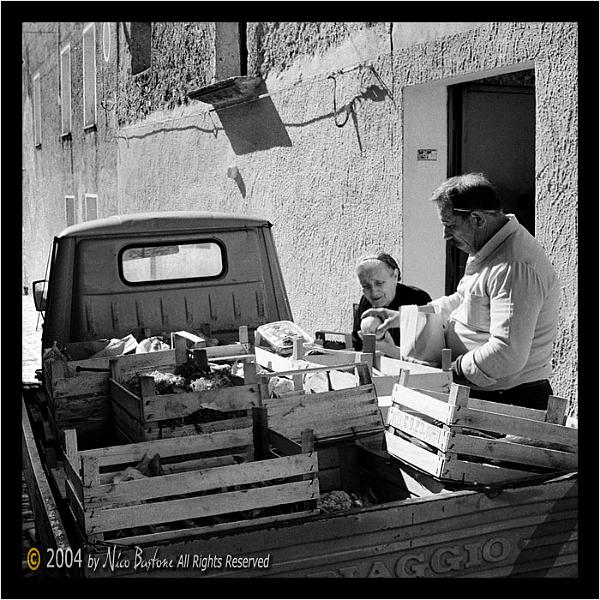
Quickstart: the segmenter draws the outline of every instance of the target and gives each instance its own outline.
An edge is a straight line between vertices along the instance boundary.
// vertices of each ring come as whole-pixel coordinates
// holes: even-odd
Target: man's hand
[[[400,328],[400,315],[399,311],[395,311],[387,308],[372,308],[367,310],[361,315],[361,319],[370,316],[376,316],[382,320],[382,324],[377,328],[376,333],[379,337],[390,328]]]
[[[386,356],[396,359],[401,359],[401,355],[400,348],[395,345],[390,333],[386,331],[384,337],[380,340],[376,341],[376,350],[382,352]]]

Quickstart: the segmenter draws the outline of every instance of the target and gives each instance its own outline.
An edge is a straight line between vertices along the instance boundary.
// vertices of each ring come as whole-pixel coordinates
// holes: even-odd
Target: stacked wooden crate
[[[347,348],[339,349],[331,349],[295,340],[292,356],[285,357],[280,356],[267,347],[262,346],[260,336],[255,342],[256,363],[265,368],[276,371],[284,371],[292,369],[299,360],[315,365],[333,366],[343,364],[361,362],[369,367],[378,396],[383,397],[391,395],[393,387],[397,381],[402,370],[409,370],[413,384],[423,389],[449,393],[452,376],[450,369],[449,351],[444,351],[442,368],[433,367],[408,361],[390,358],[375,350],[375,335],[365,334],[363,351],[352,350],[350,335],[332,332],[316,332],[339,336]]]
[[[259,372],[259,378],[264,384],[274,377],[294,377],[296,390],[277,398],[263,398],[263,403],[268,409],[270,427],[293,439],[298,440],[301,433],[307,426],[314,430],[317,442],[352,436],[361,437],[382,429],[383,423],[377,405],[377,396],[367,366],[360,363],[342,365],[313,367],[269,373]],[[302,378],[313,374],[344,370],[357,373],[357,386],[323,392],[307,393],[303,390]]]
[[[251,423],[250,412],[252,407],[260,405],[260,389],[256,377],[256,368],[253,354],[248,354],[246,345],[238,344],[190,351],[194,355],[202,355],[202,361],[232,362],[239,361],[244,363],[244,384],[201,391],[164,394],[157,395],[154,377],[146,374],[137,374],[137,393],[124,384],[127,379],[121,366],[124,357],[111,359],[110,364],[109,392],[113,414],[113,424],[117,440],[127,443],[213,432],[222,430],[248,427]],[[174,363],[166,368],[166,372],[173,372],[177,366],[182,365],[188,360],[188,350],[176,341]],[[218,411],[220,419],[193,419],[205,411]]]
[[[111,366],[113,370],[109,383],[114,429],[118,440],[125,442],[133,442],[190,435],[249,426],[251,408],[260,404],[260,388],[256,381],[255,367],[250,364],[244,385],[202,391],[165,394],[156,394],[154,377],[146,375],[138,375],[140,394],[136,393],[122,383],[122,378],[118,371],[117,358]],[[194,421],[194,415],[199,415],[203,411],[217,411],[222,414],[221,419],[202,422],[200,418],[195,422],[185,424],[185,421]]]
[[[76,428],[82,442],[90,447],[111,437],[112,421],[108,385],[110,359],[106,357],[77,360],[67,360],[56,353],[51,358],[43,361],[44,378],[51,418],[57,433],[62,433],[65,429]],[[146,372],[164,369],[175,363],[175,351],[171,349],[155,352],[122,356],[120,366],[123,375]],[[70,352],[76,352],[76,347],[82,344],[69,344],[67,348]]]
[[[520,480],[540,473],[577,470],[577,430],[566,426],[566,400],[552,396],[545,411],[469,398],[469,387],[452,384],[449,394],[407,387],[411,377],[405,372],[393,391],[392,404],[386,419],[386,440],[388,452],[393,456],[436,479],[456,483],[491,484]]]
[[[66,484],[68,501],[84,539],[112,541],[122,544],[141,544],[189,537],[222,530],[234,530],[315,513],[319,490],[317,453],[313,451],[311,432],[305,432],[303,446],[267,429],[263,409],[262,416],[255,418],[253,427],[248,428],[78,451],[74,430],[66,431]],[[146,457],[151,457],[160,456],[160,471],[158,475],[128,479],[126,467],[133,467]]]
[[[56,435],[61,436],[65,429],[75,428],[78,432],[80,444],[86,447],[93,447],[113,441],[113,410],[111,403],[109,385],[111,357],[91,358],[83,358],[76,360],[67,360],[67,356],[58,352],[51,352],[43,362],[44,380],[52,424]],[[143,375],[153,371],[172,372],[178,363],[184,360],[190,341],[174,332],[171,342],[172,348],[153,352],[118,356],[120,377],[125,380],[137,374]],[[247,327],[239,327],[240,342],[205,349],[210,360],[227,360],[233,357],[245,361],[254,360],[253,355],[248,355]],[[89,341],[66,344],[65,349],[70,357],[77,358],[84,356],[90,345]]]

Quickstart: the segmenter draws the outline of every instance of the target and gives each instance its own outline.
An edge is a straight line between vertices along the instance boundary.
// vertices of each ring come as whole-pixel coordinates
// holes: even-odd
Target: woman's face
[[[374,308],[380,308],[388,306],[395,297],[398,278],[397,270],[393,270],[379,260],[362,264],[357,271],[357,275],[364,295]]]

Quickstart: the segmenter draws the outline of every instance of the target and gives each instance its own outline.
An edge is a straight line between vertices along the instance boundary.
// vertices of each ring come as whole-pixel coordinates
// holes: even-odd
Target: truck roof
[[[271,227],[271,223],[266,219],[227,213],[192,211],[166,211],[162,212],[146,212],[112,216],[73,225],[63,230],[57,237],[94,237],[105,234],[139,234],[157,231],[165,232],[170,231],[182,231],[200,229],[211,229],[257,227],[264,226]]]

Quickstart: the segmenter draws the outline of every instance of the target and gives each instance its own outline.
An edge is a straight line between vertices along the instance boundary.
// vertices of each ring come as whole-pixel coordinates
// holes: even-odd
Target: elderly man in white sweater
[[[432,198],[444,229],[444,238],[469,255],[464,274],[454,294],[434,300],[418,310],[434,311],[442,316],[447,347],[452,348],[454,380],[471,388],[472,397],[545,410],[551,390],[548,378],[552,375],[551,361],[557,323],[560,287],[556,274],[542,247],[514,216],[504,214],[494,188],[482,174],[472,173],[451,178],[434,191]],[[383,319],[380,331],[399,325],[399,313],[386,309],[369,309],[364,315],[376,315]]]

